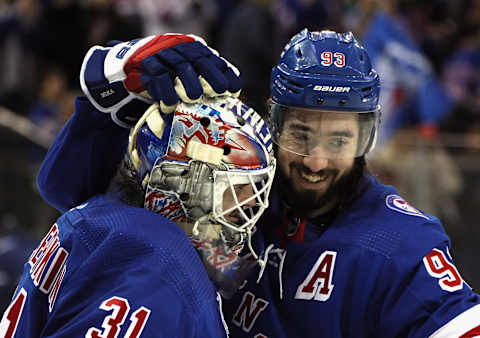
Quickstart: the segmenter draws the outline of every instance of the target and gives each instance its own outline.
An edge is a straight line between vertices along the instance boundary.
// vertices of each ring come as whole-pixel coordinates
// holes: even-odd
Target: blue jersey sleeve
[[[371,303],[376,305],[380,320],[376,332],[377,336],[427,337],[442,330],[459,333],[465,333],[469,330],[479,330],[480,303],[480,299],[462,278],[449,251],[449,241],[440,239],[433,244],[435,238],[429,238],[425,236],[428,232],[413,232],[408,241],[386,263],[379,279],[381,285],[377,285],[376,299]],[[437,337],[445,337],[440,333]]]
[[[110,115],[97,111],[85,97],[78,97],[75,102],[75,112],[56,137],[43,162],[38,175],[37,183],[40,194],[50,205],[63,212],[83,202],[95,194],[104,192],[120,161],[125,151],[128,140],[128,134],[129,130],[118,126],[111,120]]]

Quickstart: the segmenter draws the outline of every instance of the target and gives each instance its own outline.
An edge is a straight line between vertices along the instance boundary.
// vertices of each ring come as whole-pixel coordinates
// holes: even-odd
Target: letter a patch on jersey
[[[323,301],[328,300],[334,287],[332,283],[333,274],[337,252],[333,251],[325,251],[320,255],[315,264],[304,281],[298,286],[295,298],[300,299]]]

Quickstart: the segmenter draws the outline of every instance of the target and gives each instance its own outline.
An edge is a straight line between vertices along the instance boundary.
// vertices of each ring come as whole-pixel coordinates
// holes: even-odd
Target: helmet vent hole
[[[360,90],[363,92],[369,91],[373,88],[369,86],[370,87],[365,87]]]
[[[301,49],[298,49],[297,51],[297,55],[299,58],[303,58],[303,53]]]
[[[346,104],[346,100],[345,100],[341,99],[343,100],[339,100],[338,104],[339,102],[339,105],[345,105]]]
[[[322,98],[317,98],[317,104],[319,104],[319,105],[324,103],[326,101]]]
[[[229,155],[231,151],[231,150],[230,146],[226,145],[223,145],[222,148],[224,151],[224,155]]]
[[[189,172],[189,171],[185,169],[185,170],[182,171],[181,176],[186,176]]]
[[[245,121],[241,116],[237,116],[237,122],[240,126],[244,126],[245,125]]]
[[[200,120],[201,125],[204,127],[205,127],[209,126],[210,122],[210,119],[206,117],[202,117]]]
[[[180,200],[185,201],[187,201],[189,198],[189,194],[185,192],[181,193],[179,196]]]

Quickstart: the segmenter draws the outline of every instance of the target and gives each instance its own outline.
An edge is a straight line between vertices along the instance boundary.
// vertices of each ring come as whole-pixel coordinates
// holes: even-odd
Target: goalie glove
[[[158,102],[163,113],[172,112],[180,101],[189,102],[198,101],[203,94],[210,97],[224,95],[238,96],[242,87],[238,70],[230,63],[218,55],[216,51],[207,46],[204,40],[194,35],[165,34],[120,43],[112,47],[93,46],[83,60],[80,77],[81,88],[92,104],[100,111],[111,114],[113,120],[118,124],[125,127],[132,127],[148,107],[154,102]]]

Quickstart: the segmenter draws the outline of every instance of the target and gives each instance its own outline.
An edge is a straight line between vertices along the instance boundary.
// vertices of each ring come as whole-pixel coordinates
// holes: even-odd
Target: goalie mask
[[[155,103],[144,114],[130,134],[128,154],[137,172],[139,182],[145,191],[144,207],[173,221],[183,228],[203,258],[211,278],[213,274],[221,274],[213,279],[222,284],[241,268],[238,253],[246,243],[256,259],[257,257],[251,246],[251,237],[256,222],[268,206],[268,197],[273,180],[276,164],[272,149],[271,135],[262,118],[252,109],[234,97],[222,97],[191,104],[180,103],[173,114],[161,115]],[[212,257],[215,250],[216,256]]]

